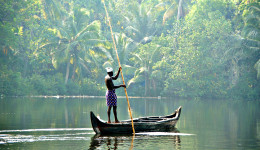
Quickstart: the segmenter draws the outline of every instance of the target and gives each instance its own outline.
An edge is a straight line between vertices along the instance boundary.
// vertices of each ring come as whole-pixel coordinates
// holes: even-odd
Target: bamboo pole
[[[111,38],[112,36],[113,43],[117,58],[119,66],[120,68],[121,66],[117,50],[114,38],[111,24],[107,9],[106,10],[106,6],[104,0],[101,1],[103,2],[106,13],[107,18],[108,20],[111,33]],[[124,89],[126,97],[128,104],[128,109],[132,124],[133,135],[134,133],[135,135],[135,131],[133,121],[131,110],[129,101],[127,92],[126,87]],[[125,83],[123,75],[122,69],[120,70],[123,83],[125,86]]]

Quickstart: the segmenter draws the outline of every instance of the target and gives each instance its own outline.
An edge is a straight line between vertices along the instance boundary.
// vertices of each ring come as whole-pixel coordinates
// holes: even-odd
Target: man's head
[[[107,70],[107,74],[110,76],[113,76],[113,69],[111,67],[107,67],[106,70]]]

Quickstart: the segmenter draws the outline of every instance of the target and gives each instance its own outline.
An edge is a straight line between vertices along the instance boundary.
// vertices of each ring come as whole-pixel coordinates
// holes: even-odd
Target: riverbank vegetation
[[[0,94],[6,96],[43,95],[104,95],[106,90],[104,82],[105,68],[112,67],[117,71],[118,65],[108,25],[108,19],[111,19],[119,55],[127,85],[129,96],[173,96],[185,98],[227,98],[260,99],[260,91],[260,3],[256,0],[121,0],[104,0],[111,18],[107,18],[102,1],[98,0],[29,0],[25,1],[7,0],[1,0],[0,35]],[[123,95],[123,90],[119,90],[119,94]],[[114,84],[122,83],[119,81]]]

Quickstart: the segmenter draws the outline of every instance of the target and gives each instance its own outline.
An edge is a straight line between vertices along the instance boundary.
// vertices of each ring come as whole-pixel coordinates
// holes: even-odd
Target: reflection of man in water
[[[115,89],[119,88],[120,87],[127,87],[124,85],[114,86],[114,85],[112,80],[116,80],[118,77],[121,70],[121,66],[119,69],[115,77],[113,77],[113,69],[109,67],[110,68],[106,68],[107,72],[108,75],[105,77],[105,81],[107,88],[106,97],[106,101],[108,108],[107,115],[108,113],[108,123],[111,123],[110,116],[111,109],[113,105],[113,111],[115,119],[116,124],[117,123],[119,122],[117,116],[117,110],[116,112],[117,106],[117,97],[115,93]]]
[[[102,148],[104,149],[105,146],[101,146],[105,144],[107,149],[112,149],[117,150],[118,148],[118,144],[123,144],[124,142],[119,136],[119,138],[116,136],[109,136],[106,138],[102,138],[104,137],[98,134],[95,134],[91,139],[91,144],[90,142],[89,150],[103,149]],[[114,145],[113,143],[114,141]]]

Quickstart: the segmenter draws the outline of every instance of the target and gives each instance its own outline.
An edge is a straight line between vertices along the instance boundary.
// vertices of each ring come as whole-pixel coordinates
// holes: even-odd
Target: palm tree
[[[258,53],[259,54],[260,46],[260,10],[260,6],[259,2],[253,2],[249,4],[248,7],[246,14],[244,15],[245,25],[243,29],[242,35],[245,39],[244,45],[250,50],[254,53]],[[254,66],[257,71],[257,78],[260,78],[260,58],[258,59]],[[259,57],[259,55],[257,55],[256,54],[256,58]]]
[[[232,85],[236,85],[237,84],[239,79],[239,75],[241,74],[241,70],[245,70],[247,69],[242,69],[242,65],[239,66],[239,61],[249,59],[255,61],[254,66],[257,71],[257,78],[259,78],[260,76],[260,61],[259,57],[260,43],[260,38],[259,33],[260,29],[259,24],[260,24],[259,19],[259,12],[260,8],[258,3],[252,3],[247,5],[248,9],[245,9],[244,20],[245,25],[242,31],[242,35],[238,34],[230,35],[227,42],[231,44],[230,48],[226,50],[223,57],[219,60],[223,63],[226,63],[230,68],[231,73],[232,71],[231,77],[230,75]],[[243,67],[247,67],[249,66],[245,66]]]
[[[190,5],[190,0],[175,0],[171,5],[166,11],[164,14],[163,19],[163,23],[164,25],[167,20],[175,15],[176,15],[176,19],[179,20],[180,20],[180,19],[185,17],[185,14],[186,16],[188,12],[188,8],[187,10],[189,3]]]
[[[137,45],[132,39],[128,37],[123,33],[115,33],[115,42],[118,50],[118,54],[120,59],[121,64],[124,65],[128,64],[129,58],[130,53],[137,47]],[[116,66],[117,62],[117,57],[115,51],[112,49],[107,50],[101,47],[99,48],[102,48],[103,53],[107,56],[108,60],[103,64],[103,67],[107,67]]]
[[[53,28],[48,30],[51,30],[55,36],[55,37],[40,47],[41,48],[50,48],[51,50],[52,62],[54,67],[57,68],[61,64],[66,63],[66,70],[65,83],[67,83],[70,75],[71,65],[73,65],[71,78],[74,79],[76,74],[81,70],[81,66],[90,72],[90,68],[85,65],[88,59],[92,56],[91,54],[93,46],[99,43],[100,31],[101,26],[99,21],[94,21],[89,23],[89,18],[88,20],[90,14],[88,10],[81,8],[70,8],[70,10],[63,18],[58,20],[59,23]]]
[[[62,9],[60,1],[56,0],[41,0],[42,7],[41,12],[44,19],[52,22],[53,23],[58,22],[63,16],[64,18],[64,9]]]
[[[157,22],[155,14],[152,12],[155,7],[147,8],[147,6],[143,3],[139,4],[141,5],[135,5],[130,7],[132,8],[128,8],[132,11],[127,11],[127,14],[124,16],[122,17],[125,19],[125,23],[126,29],[125,27],[124,31],[128,37],[131,37],[135,42],[140,43],[146,43],[150,41],[151,41],[152,37],[156,34],[157,30],[155,27]]]
[[[136,62],[134,71],[136,69],[134,77],[130,80],[129,79],[128,86],[129,86],[133,84],[143,83],[144,81],[145,87],[145,91],[144,95],[147,96],[147,95],[151,95],[151,89],[152,87],[154,91],[152,92],[156,92],[156,87],[154,77],[158,76],[158,74],[162,74],[162,72],[158,70],[153,70],[153,68],[152,68],[156,62],[160,59],[160,46],[152,43],[144,45],[139,49],[143,49],[143,47],[146,51],[138,54],[133,54],[135,62]],[[149,47],[149,51],[147,51],[148,46]]]

